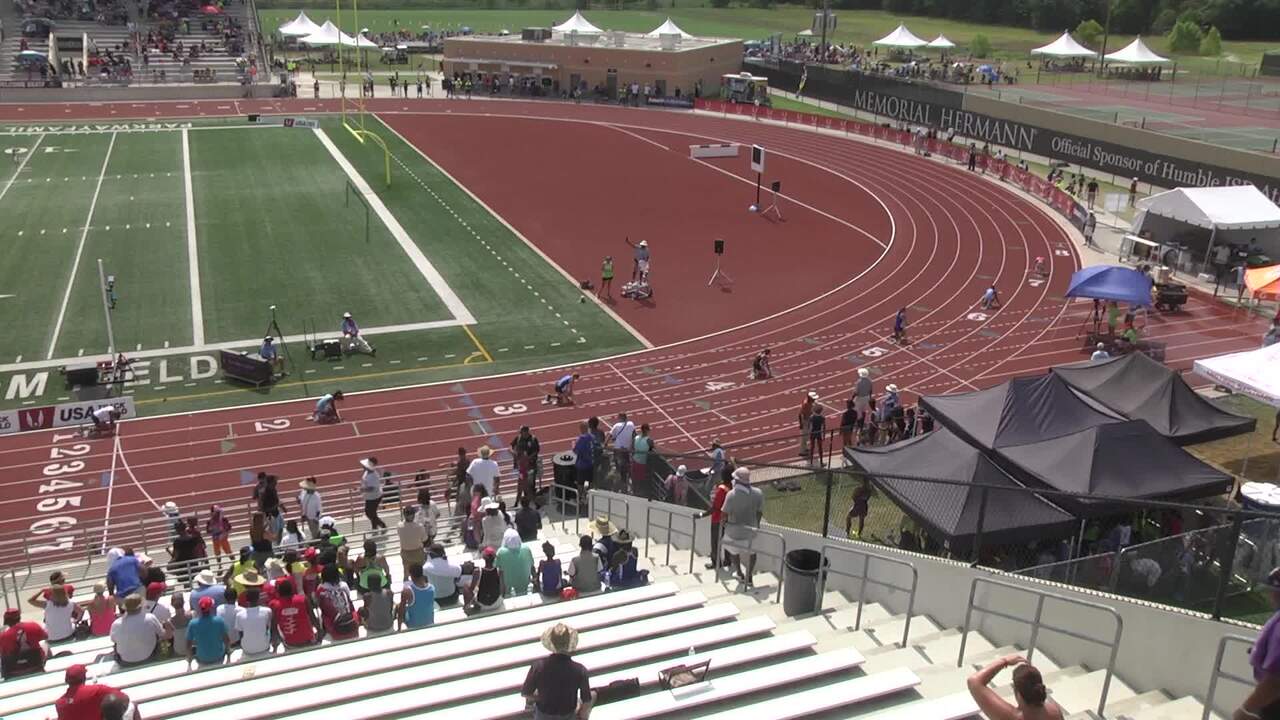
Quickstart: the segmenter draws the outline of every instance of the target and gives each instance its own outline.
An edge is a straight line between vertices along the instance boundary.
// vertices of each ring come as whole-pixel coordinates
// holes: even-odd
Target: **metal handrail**
[[[780,533],[757,527],[753,528],[756,537],[763,535],[776,538],[779,542],[782,548],[778,555],[758,550],[755,545],[755,536],[748,544],[748,548],[754,554],[762,554],[772,558],[777,558],[779,562],[778,585],[775,601],[781,603],[782,593],[782,587],[785,577],[786,538]],[[720,534],[716,548],[717,554],[724,553],[724,538],[726,523],[721,522],[720,527]],[[718,558],[712,557],[717,581],[720,581],[723,567]]]
[[[555,504],[563,523],[568,514],[565,507],[572,507],[572,516],[574,521],[575,535],[580,535],[580,521],[581,517],[580,506],[580,491],[576,488],[552,483],[548,494],[551,503]]]
[[[671,560],[672,534],[689,538],[689,573],[693,574],[695,562],[696,521],[701,513],[692,512],[687,508],[657,501],[647,501],[646,506],[645,533],[645,557],[649,558],[649,545],[651,537],[651,515],[655,510],[666,514],[667,519],[666,528],[666,556],[664,564],[670,566]],[[690,520],[690,529],[687,533],[673,527],[674,518],[678,516]]]
[[[1099,715],[1103,715],[1120,645],[1120,640],[1123,629],[1123,619],[1115,609],[1101,604],[1077,599],[1056,593],[1024,587],[989,578],[977,577],[972,580],[957,660],[957,667],[962,666],[974,610],[1015,622],[1031,626],[1031,635],[1025,656],[1030,664],[1033,658],[1040,629],[1052,631],[1085,642],[1111,648],[1097,711]],[[1050,599],[1103,612],[1111,616],[1115,624],[1115,633],[1110,641],[1102,640],[1084,635],[1072,629],[1046,624],[1043,620],[1045,602]],[[1035,616],[1029,620],[998,609],[977,605],[976,592],[980,584],[1033,595],[1037,598]]]
[[[1251,678],[1238,676],[1227,672],[1222,669],[1222,662],[1225,656],[1226,647],[1231,641],[1251,647],[1255,640],[1237,635],[1225,635],[1219,641],[1209,685],[1204,704],[1201,720],[1209,720],[1211,715],[1218,682],[1220,678],[1229,680],[1252,687],[1255,681]]]
[[[602,495],[594,492],[589,495],[590,499],[590,514],[594,520],[596,512],[596,504],[597,500],[602,500],[606,502],[606,506],[605,515],[610,519],[617,517],[623,518],[624,522],[623,527],[629,524],[629,504],[628,499]],[[613,511],[615,504],[621,504],[625,511],[620,514]]]
[[[860,581],[854,630],[860,629],[867,585],[872,584],[909,593],[902,639],[899,647],[906,647],[908,642],[910,626],[918,584],[918,570],[913,564],[904,560],[856,549],[833,544],[824,544],[821,551],[819,582],[815,612],[821,612],[823,604],[828,573],[839,575]],[[911,582],[909,586],[902,586],[874,578],[870,575],[870,564],[872,560],[880,561],[893,565],[905,567],[911,573]],[[848,553],[863,558],[861,576],[832,568],[828,558],[828,551]]]

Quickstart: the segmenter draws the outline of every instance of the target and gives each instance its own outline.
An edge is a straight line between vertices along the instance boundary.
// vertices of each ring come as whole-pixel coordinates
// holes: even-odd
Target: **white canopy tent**
[[[1069,32],[1064,31],[1062,35],[1050,44],[1031,50],[1031,54],[1062,58],[1081,57],[1094,57],[1098,53],[1080,44],[1072,38]]]
[[[693,39],[694,36],[684,31],[679,27],[668,17],[663,24],[646,34],[646,37],[654,38],[658,38],[664,35],[678,35],[683,39]]]
[[[309,35],[302,37],[299,42],[307,45],[316,46],[337,46],[341,40],[352,40],[347,36],[343,35],[331,21],[327,21],[313,33]]]
[[[1184,187],[1167,191],[1139,200],[1136,205],[1138,212],[1132,223],[1134,234],[1139,234],[1149,215],[1166,218],[1210,230],[1210,237],[1202,270],[1206,266],[1220,231],[1251,231],[1280,228],[1280,208],[1253,185],[1217,187]]]
[[[368,49],[375,48],[379,48],[380,46],[363,35],[359,35],[354,38],[345,37],[343,41],[344,45]]]
[[[810,29],[805,29],[795,34],[799,37],[814,37],[814,32]]]
[[[553,26],[552,30],[556,32],[566,33],[575,32],[582,34],[600,34],[604,31],[590,23],[579,11],[576,11],[573,16],[561,24]]]
[[[305,37],[313,34],[320,30],[322,27],[314,23],[304,12],[300,12],[296,18],[282,24],[277,31],[280,35],[291,37]]]
[[[1260,349],[1202,359],[1194,361],[1194,371],[1220,385],[1274,407],[1280,408],[1280,371],[1280,343]]]
[[[899,48],[918,48],[926,46],[928,42],[914,35],[904,24],[900,24],[894,31],[882,38],[871,43],[876,46]]]
[[[1106,61],[1135,65],[1171,63],[1169,59],[1158,55],[1147,47],[1139,36],[1130,44],[1118,51],[1109,54],[1104,57]]]
[[[937,49],[950,49],[956,47],[955,43],[946,38],[945,35],[940,34],[937,38],[927,43],[927,47]]]

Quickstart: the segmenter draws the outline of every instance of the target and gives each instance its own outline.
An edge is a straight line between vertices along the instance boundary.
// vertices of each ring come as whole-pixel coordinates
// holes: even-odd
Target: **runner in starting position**
[[[120,411],[115,407],[111,405],[105,405],[94,410],[90,416],[94,426],[86,434],[93,434],[101,436],[109,436],[114,434],[116,423],[121,416]]]
[[[317,401],[315,411],[309,419],[320,424],[328,424],[340,422],[341,418],[338,412],[336,403],[344,398],[342,391],[338,390],[324,395]]]
[[[554,384],[554,401],[556,405],[573,404],[573,386],[575,382],[579,377],[579,373],[572,373],[562,377]],[[552,403],[552,395],[548,394],[545,399],[544,404],[548,404]]]
[[[765,348],[755,356],[752,366],[751,375],[751,379],[756,380],[771,378],[771,369],[769,364],[770,358],[770,348]]]

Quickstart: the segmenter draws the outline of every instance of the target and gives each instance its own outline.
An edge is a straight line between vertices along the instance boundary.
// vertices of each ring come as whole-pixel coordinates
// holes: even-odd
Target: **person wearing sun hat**
[[[57,720],[98,720],[103,717],[102,710],[102,703],[108,696],[118,695],[127,703],[130,699],[120,690],[105,684],[89,683],[87,667],[82,664],[75,664],[66,669],[64,676],[67,687],[63,695],[59,697],[55,703]],[[124,718],[135,718],[133,711],[124,714]]]
[[[359,460],[362,471],[360,482],[361,495],[364,502],[364,514],[369,521],[372,529],[386,529],[386,525],[378,516],[377,512],[383,497],[383,484],[379,474],[378,459],[373,456]]]
[[[478,450],[478,457],[472,460],[468,466],[466,472],[469,479],[473,486],[478,485],[483,486],[488,497],[497,498],[500,484],[500,469],[496,461],[491,458],[492,450],[488,445],[481,445]]]
[[[308,477],[299,483],[300,490],[298,494],[298,509],[299,515],[306,523],[311,540],[318,539],[320,535],[320,528],[319,521],[323,514],[323,502],[314,477]]]
[[[532,710],[534,720],[587,720],[597,696],[590,686],[590,676],[585,666],[571,659],[570,655],[577,650],[578,632],[564,623],[558,623],[544,630],[541,640],[542,644],[551,654],[535,661],[531,666],[521,689],[521,695],[525,698],[527,709]]]
[[[506,520],[501,513],[502,507],[498,501],[489,500],[480,506],[483,513],[480,525],[480,540],[479,547],[482,549],[487,547],[492,548],[496,551],[502,544],[502,539],[508,527]]]
[[[590,530],[593,541],[593,550],[600,559],[600,563],[603,568],[608,568],[611,559],[617,547],[613,537],[619,531],[607,515],[598,515],[590,525]]]
[[[752,545],[763,516],[764,496],[761,490],[751,485],[749,469],[740,466],[733,473],[734,487],[726,496],[722,510],[723,546],[734,564],[737,576],[747,589],[753,588],[753,575],[756,558]],[[741,557],[744,553],[747,557],[745,573],[741,564]]]

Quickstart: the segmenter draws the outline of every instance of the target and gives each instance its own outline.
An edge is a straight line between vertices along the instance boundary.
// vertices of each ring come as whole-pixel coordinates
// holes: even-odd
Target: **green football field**
[[[539,367],[636,349],[641,342],[592,302],[583,303],[574,284],[421,154],[372,117],[366,125],[389,145],[392,184],[384,184],[384,154],[373,142],[361,143],[334,118],[325,118],[314,128],[251,124],[240,120],[102,125],[4,126],[0,134],[6,164],[0,167],[0,318],[8,341],[0,351],[0,409],[75,399],[57,369],[108,352],[108,334],[97,261],[114,280],[115,305],[109,314],[116,348],[134,358],[135,378],[127,387],[143,414],[309,396],[337,387],[356,390]],[[266,333],[285,335],[289,375],[272,386],[251,389],[223,379],[215,364],[219,349],[255,350]],[[313,360],[304,339],[337,336],[343,311],[352,312],[378,353]],[[280,332],[271,331],[273,304]]]

